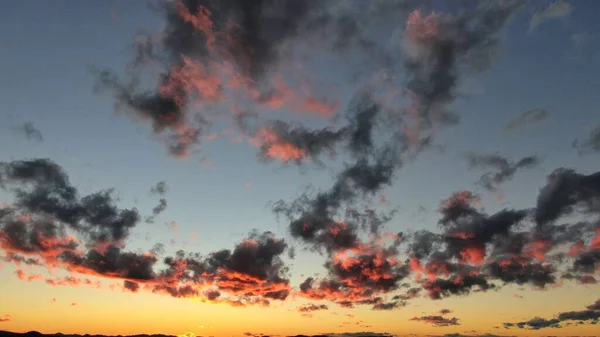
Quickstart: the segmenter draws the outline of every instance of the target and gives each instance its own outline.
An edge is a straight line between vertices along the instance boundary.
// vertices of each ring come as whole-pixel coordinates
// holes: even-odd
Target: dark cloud
[[[582,252],[575,260],[573,264],[573,268],[575,272],[593,273],[597,270],[600,265],[600,245],[597,246],[587,251]]]
[[[282,57],[284,43],[298,34],[300,26],[318,5],[308,1],[299,1],[292,3],[282,3],[275,1],[254,1],[240,3],[236,1],[186,0],[179,2],[166,1],[162,3],[162,9],[167,21],[164,40],[164,46],[169,57],[173,60],[179,60],[181,54],[201,59],[211,54],[211,48],[219,47],[223,41],[215,40],[214,32],[227,31],[227,39],[232,42],[223,46],[223,52],[236,56],[236,65],[246,75],[256,79],[260,77]],[[212,27],[200,27],[197,23],[204,17],[212,21]],[[230,21],[236,24],[231,26]]]
[[[414,317],[409,320],[413,321],[417,321],[429,324],[436,327],[443,327],[447,326],[460,325],[459,320],[459,319],[454,317],[450,318],[446,318],[442,316],[437,315],[430,315],[432,316],[428,316]]]
[[[95,90],[102,92],[108,91],[115,97],[116,107],[129,113],[135,118],[149,121],[155,134],[166,137],[165,141],[169,154],[178,158],[183,158],[189,155],[189,152],[199,145],[199,137],[207,126],[204,117],[199,115],[191,116],[186,109],[191,99],[190,94],[186,89],[184,79],[173,74],[163,74],[155,92],[139,89],[135,82],[125,83],[114,74],[107,70],[93,69],[97,79]]]
[[[537,287],[542,288],[549,284],[553,284],[556,280],[554,275],[555,269],[552,265],[543,264],[523,259],[513,259],[499,260],[491,263],[486,266],[489,268],[489,275],[494,278],[502,281],[506,283],[515,283],[520,285],[527,284],[531,284]]]
[[[540,159],[535,156],[531,156],[525,157],[515,162],[496,154],[480,155],[471,153],[466,156],[470,168],[492,169],[492,171],[486,173],[481,176],[478,184],[488,190],[495,190],[497,186],[507,181],[510,181],[519,170],[532,168],[540,164]]]
[[[467,274],[456,274],[447,279],[442,279],[438,278],[433,280],[427,280],[423,282],[423,287],[427,292],[431,299],[439,299],[453,295],[466,295],[471,292],[472,288],[477,287],[477,289],[484,291],[495,287],[494,285],[489,283],[483,275]]]
[[[425,230],[420,230],[414,233],[409,247],[409,254],[419,259],[429,256],[437,247],[442,241],[442,235]]]
[[[537,330],[545,328],[560,328],[560,320],[556,319],[551,319],[549,320],[538,317],[533,318],[533,319],[526,321],[515,323],[503,323],[505,328],[509,328],[516,327],[523,329]]]
[[[37,266],[41,265],[42,263],[38,258],[32,257],[26,257],[22,255],[16,254],[12,252],[7,252],[4,258],[5,262],[12,262],[18,266],[22,263],[26,265],[30,265]]]
[[[332,156],[336,153],[335,149],[344,136],[344,130],[339,130],[335,131],[328,128],[317,130],[310,130],[304,127],[300,126],[291,127],[288,123],[281,121],[272,121],[267,125],[262,127],[257,133],[257,140],[260,144],[260,155],[263,160],[276,159],[284,162],[293,161],[298,164],[302,164],[308,159],[318,162],[321,156],[325,154]]]
[[[519,1],[505,1],[503,2],[484,2],[457,15],[439,15],[435,14],[424,16],[418,11],[413,12],[409,18],[403,41],[404,65],[407,78],[407,87],[413,100],[413,108],[419,116],[418,127],[428,129],[434,124],[452,124],[458,122],[458,116],[447,107],[457,98],[462,72],[478,72],[488,68],[498,49],[502,29],[506,23],[524,4]]]
[[[515,327],[523,329],[537,330],[545,328],[560,328],[564,326],[563,322],[576,321],[580,324],[590,323],[591,324],[597,324],[600,320],[600,299],[593,304],[588,306],[587,305],[587,310],[562,312],[556,315],[556,318],[548,319],[537,317],[527,321],[512,323],[504,323],[505,328],[510,328]]]
[[[115,204],[112,190],[106,190],[79,197],[76,189],[70,183],[66,174],[60,166],[48,159],[33,159],[0,164],[0,187],[11,190],[15,196],[15,205],[17,209],[34,215],[35,222],[51,231],[57,231],[56,225],[48,221],[51,217],[57,220],[62,224],[87,236],[94,242],[117,242],[126,238],[131,230],[138,222],[140,218],[136,209],[119,209]],[[11,228],[15,229],[20,226],[15,225]]]
[[[562,278],[569,280],[575,280],[580,284],[596,284],[599,282],[598,281],[594,276],[590,275],[575,275],[571,273],[566,273],[562,275]]]
[[[159,200],[159,204],[155,206],[152,210],[153,217],[154,216],[156,216],[163,212],[167,207],[167,203],[166,199],[162,198]]]
[[[549,175],[547,184],[540,190],[535,211],[535,220],[538,226],[543,226],[560,218],[572,214],[577,208],[581,208],[585,212],[598,212],[600,205],[598,202],[600,195],[600,173],[595,173],[588,175],[581,174],[569,169],[560,168],[555,170]]]
[[[397,301],[392,301],[390,302],[379,302],[374,304],[372,308],[374,310],[392,310],[400,307],[405,305],[406,303],[407,302]]]
[[[127,280],[125,280],[123,286],[126,289],[132,292],[137,292],[139,288],[139,284],[138,283]]]
[[[600,299],[597,300],[592,304],[586,307],[589,310],[593,310],[600,311]]]
[[[24,134],[27,139],[35,141],[40,142],[44,140],[43,136],[40,130],[36,128],[34,124],[31,122],[26,122],[17,129]]]
[[[333,3],[302,0],[289,3],[267,0],[245,2],[208,0],[187,0],[183,1],[161,1],[157,9],[166,22],[159,42],[148,36],[137,36],[132,63],[123,79],[108,70],[94,70],[97,80],[97,89],[111,92],[119,107],[150,123],[156,134],[165,136],[169,152],[174,156],[183,157],[198,148],[200,138],[210,125],[211,112],[193,111],[196,103],[222,103],[228,100],[231,91],[239,91],[254,104],[262,106],[292,98],[296,93],[290,91],[286,84],[271,80],[280,72],[279,66],[286,64],[294,52],[295,42],[306,43],[314,48],[339,56],[355,51],[367,55],[368,63],[378,68],[386,57],[378,56],[383,52],[364,32],[385,21],[395,20],[409,9],[414,1],[397,1],[389,3],[374,2],[367,5],[343,6]],[[337,103],[310,96],[302,99],[300,110],[328,115],[336,111]],[[139,84],[148,76],[145,66],[149,63],[159,67],[160,77],[153,89],[143,88]],[[313,133],[307,132],[304,136],[313,137],[313,142],[289,136],[309,151],[318,151],[320,146]],[[337,136],[323,132],[319,135],[328,139]]]
[[[573,261],[571,267],[562,270],[563,278],[590,283],[600,260],[600,234],[595,222],[556,224],[546,221],[542,230],[533,222],[531,228],[524,226],[529,214],[537,215],[546,204],[584,205],[573,210],[594,211],[595,191],[589,177],[570,171],[556,171],[542,190],[535,211],[503,209],[490,215],[478,208],[479,197],[467,191],[457,192],[441,203],[439,224],[442,230],[439,234],[422,230],[409,235],[383,232],[383,224],[390,219],[371,211],[361,212],[350,210],[343,221],[333,220],[341,207],[339,200],[349,200],[340,187],[299,200],[283,208],[292,218],[289,229],[292,236],[325,253],[326,276],[318,279],[308,277],[300,286],[298,295],[313,300],[326,300],[344,307],[368,305],[375,310],[389,310],[402,307],[423,289],[432,300],[500,288],[500,284],[530,285],[540,288],[556,284],[557,273],[568,258]],[[285,300],[292,290],[282,258],[288,245],[269,232],[253,232],[231,250],[218,250],[206,256],[182,251],[161,260],[158,256],[165,254],[160,244],[144,253],[128,252],[123,245],[130,230],[139,222],[137,212],[118,208],[109,190],[80,197],[61,167],[45,158],[3,163],[0,170],[0,181],[4,189],[15,194],[14,203],[0,209],[0,245],[5,253],[4,260],[18,264],[57,266],[76,273],[122,279],[124,290],[136,292],[142,289],[178,297],[197,296],[208,301],[228,303],[232,305],[268,305],[271,300]],[[557,191],[554,179],[575,179]],[[408,260],[400,261],[400,245],[405,242]],[[419,288],[405,283],[412,272]],[[564,247],[567,253],[553,254],[553,249]],[[568,213],[563,206],[553,206],[563,213]],[[69,232],[76,232],[81,238],[70,237]],[[558,192],[567,195],[555,197]]]
[[[309,312],[323,310],[328,310],[328,306],[323,304],[319,305],[313,304],[308,304],[306,305],[301,306],[296,309],[300,312]]]
[[[269,232],[253,232],[232,250],[219,250],[203,258],[199,254],[180,252],[163,260],[166,268],[160,269],[158,255],[163,253],[162,245],[157,245],[149,252],[139,253],[124,251],[124,244],[129,232],[139,221],[137,211],[117,208],[109,190],[79,197],[77,190],[70,184],[68,177],[60,166],[47,159],[35,159],[0,164],[0,183],[3,188],[13,193],[16,198],[12,206],[0,208],[0,246],[6,255],[3,259],[17,264],[21,263],[61,267],[71,272],[124,280],[123,289],[137,293],[141,288],[177,297],[196,296],[204,295],[207,300],[222,301],[235,305],[268,305],[269,300],[283,300],[289,295],[291,288],[286,277],[287,270],[280,257],[287,247],[284,241],[276,238]],[[81,239],[68,235],[69,230],[78,233]]]
[[[536,109],[528,110],[509,122],[504,128],[504,132],[511,132],[519,130],[527,127],[534,124],[539,123],[547,119],[549,115],[548,109],[544,108],[538,108]]]
[[[453,312],[451,311],[453,310],[447,309],[441,309],[440,311],[439,309],[439,314],[441,315],[445,315]]]

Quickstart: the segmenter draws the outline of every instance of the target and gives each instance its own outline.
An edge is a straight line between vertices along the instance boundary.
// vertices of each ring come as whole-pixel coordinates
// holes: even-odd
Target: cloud
[[[504,132],[514,132],[535,124],[540,123],[546,120],[549,115],[549,111],[545,108],[538,108],[536,109],[527,110],[517,117],[509,122],[504,128]]]
[[[301,312],[309,312],[321,310],[328,310],[328,306],[323,304],[319,305],[312,304],[309,304],[305,305],[298,307],[298,311]]]
[[[430,131],[433,125],[443,125],[458,123],[458,116],[449,109],[449,104],[456,99],[461,78],[461,72],[478,72],[487,69],[496,54],[500,39],[500,32],[507,22],[522,6],[522,1],[505,1],[503,2],[485,2],[473,9],[454,16],[437,14],[424,15],[418,10],[414,11],[408,19],[403,38],[404,67],[407,80],[406,86],[409,96],[413,102],[408,114],[416,116],[414,129],[420,133],[413,137],[422,138],[418,135],[425,131]]]
[[[102,88],[111,90],[117,102],[134,117],[150,124],[155,134],[164,138],[172,155],[182,157],[194,150],[215,116],[208,114],[230,89],[247,96],[249,106],[227,109],[243,136],[258,148],[260,158],[301,165],[309,161],[319,163],[340,153],[343,161],[330,186],[308,191],[292,201],[276,201],[273,212],[285,216],[290,239],[325,257],[323,277],[306,277],[295,290],[290,283],[289,270],[282,257],[291,244],[270,232],[255,231],[229,249],[220,249],[205,255],[181,250],[167,257],[160,248],[132,253],[125,244],[141,218],[137,210],[118,207],[112,189],[81,196],[60,166],[48,159],[23,160],[0,164],[0,187],[14,195],[14,204],[0,209],[0,245],[9,263],[63,268],[73,275],[90,275],[118,281],[120,290],[138,293],[143,291],[237,306],[264,305],[289,299],[292,294],[313,301],[329,301],[345,308],[367,305],[374,310],[393,310],[423,293],[433,300],[502,288],[507,284],[529,285],[540,289],[557,285],[557,275],[571,275],[563,278],[588,282],[600,264],[600,230],[586,217],[578,223],[555,223],[567,215],[598,216],[597,173],[589,175],[559,168],[550,175],[533,208],[519,209],[506,208],[487,214],[478,195],[468,191],[458,191],[440,202],[438,232],[423,230],[407,233],[389,233],[384,229],[396,211],[376,212],[371,205],[392,182],[405,162],[432,145],[437,128],[459,122],[452,108],[464,77],[488,69],[499,47],[503,26],[523,6],[521,1],[486,2],[457,13],[424,15],[413,10],[403,30],[401,62],[409,105],[397,110],[381,98],[377,84],[356,91],[337,127],[311,127],[282,120],[265,119],[251,108],[278,108],[303,102],[315,112],[328,116],[340,112],[317,98],[312,90],[302,98],[283,80],[279,84],[276,64],[286,61],[285,44],[301,36],[317,39],[323,27],[339,27],[356,35],[347,37],[337,31],[333,34],[341,49],[360,46],[362,50],[375,50],[361,31],[365,18],[342,20],[343,15],[320,3],[276,4],[268,12],[255,4],[203,2],[188,0],[160,5],[167,23],[160,45],[145,39],[137,56],[160,63],[159,82],[145,89],[133,78],[122,79],[107,70],[96,73]],[[537,157],[526,157],[514,162],[499,155],[469,155],[470,166],[492,169],[480,181],[489,190],[512,178],[518,170],[538,164]],[[163,180],[149,190],[161,197],[151,216],[157,216],[165,209],[167,186]],[[458,319],[444,317],[447,311],[414,319],[439,325],[458,325]],[[45,280],[48,284],[77,286],[86,282],[75,276]],[[540,112],[528,113],[510,129],[539,118]],[[325,310],[329,306],[315,303],[301,308]],[[218,55],[224,64],[210,63]],[[225,24],[234,18],[238,26]],[[16,274],[27,281],[31,275]]]
[[[332,97],[312,87],[310,81],[300,78],[296,87],[289,86],[290,79],[282,77],[283,69],[292,69],[290,56],[296,43],[304,43],[330,54],[344,55],[355,49],[372,63],[379,63],[381,49],[362,32],[381,22],[382,14],[403,14],[408,6],[404,3],[384,4],[376,2],[363,8],[327,3],[306,1],[290,4],[271,1],[243,4],[232,2],[187,0],[183,1],[161,1],[157,11],[165,21],[165,27],[159,38],[148,36],[138,36],[134,44],[132,61],[123,77],[111,71],[97,67],[93,69],[97,79],[96,90],[112,94],[119,110],[126,111],[132,118],[151,124],[155,135],[163,139],[170,154],[181,159],[200,149],[200,138],[219,117],[199,108],[205,106],[233,111],[248,110],[247,108],[272,109],[287,108],[293,112],[312,113],[328,117],[338,112],[340,104]],[[159,80],[150,88],[142,87],[140,78],[147,78],[147,74]]]
[[[422,322],[428,324],[430,324],[435,327],[443,327],[447,326],[460,325],[459,320],[459,319],[454,317],[452,318],[447,318],[437,315],[439,316],[431,315],[433,316],[428,316],[414,317],[409,320],[413,321],[417,321]]]
[[[537,11],[534,13],[530,21],[530,32],[536,28],[541,24],[547,21],[559,19],[563,19],[569,16],[573,9],[570,3],[566,1],[560,0],[556,0],[551,3],[545,8],[543,10]]]
[[[489,154],[485,155],[469,153],[466,157],[470,168],[492,169],[493,170],[484,174],[480,177],[478,184],[490,191],[496,190],[497,186],[507,181],[510,181],[519,170],[532,168],[540,164],[540,159],[535,156],[530,156],[522,158],[516,162],[513,162],[508,159],[497,154]]]
[[[318,160],[323,153],[334,154],[336,145],[342,139],[343,131],[334,131],[327,128],[319,130],[309,130],[300,126],[293,127],[282,121],[274,121],[270,125],[261,127],[253,138],[253,140],[260,149],[260,156],[264,159],[274,158],[284,162],[293,161],[299,164],[304,162],[307,159]]]
[[[133,227],[140,221],[136,210],[119,209],[114,203],[110,191],[103,191],[80,197],[61,167],[48,159],[34,159],[0,164],[0,186],[15,195],[15,202],[9,207],[0,209],[0,247],[7,254],[5,260],[18,264],[28,262],[45,265],[49,268],[59,267],[73,273],[116,279],[124,282],[124,289],[135,292],[142,289],[178,297],[194,296],[235,305],[268,304],[270,300],[283,300],[289,295],[291,288],[285,274],[287,270],[280,257],[288,246],[283,240],[275,238],[271,232],[253,232],[231,251],[226,249],[214,252],[203,258],[194,253],[177,252],[176,256],[163,259],[167,268],[159,269],[157,254],[161,253],[160,246],[144,254],[124,251],[124,241]],[[70,276],[64,280],[56,279],[45,280],[52,285],[66,285],[93,284],[89,281]],[[27,275],[21,270],[16,273],[21,279],[29,281],[42,278],[37,275]],[[68,231],[78,234],[79,238],[69,235]],[[217,290],[222,296],[215,296]]]
[[[162,198],[159,200],[159,204],[155,206],[152,210],[153,217],[154,216],[156,216],[163,212],[167,207],[167,203],[166,199]]]
[[[582,141],[576,140],[573,144],[574,148],[578,150],[581,155],[587,152],[596,152],[600,151],[600,127],[595,127],[589,134],[586,139]]]
[[[9,315],[2,315],[4,316],[0,316],[0,323],[7,322],[8,322],[12,321],[12,317]]]
[[[68,277],[44,279],[50,285],[103,287],[98,283],[78,276],[89,275],[123,282],[120,290],[134,292],[148,291],[178,297],[196,297],[202,300],[239,306],[266,305],[275,300],[285,300],[292,294],[315,301],[330,301],[344,307],[368,305],[374,310],[390,310],[402,307],[423,290],[432,299],[497,289],[506,284],[530,285],[540,289],[557,285],[558,274],[567,279],[590,284],[600,263],[600,231],[595,222],[554,223],[562,216],[578,211],[591,215],[599,215],[593,174],[587,175],[564,169],[555,170],[539,193],[536,207],[532,209],[504,209],[490,215],[480,208],[480,197],[468,191],[457,192],[440,202],[440,233],[421,230],[411,234],[385,232],[383,226],[392,216],[370,210],[346,212],[344,221],[335,219],[340,200],[352,200],[341,187],[283,205],[282,211],[289,212],[291,219],[289,228],[292,238],[325,255],[325,276],[306,278],[295,292],[289,280],[289,271],[282,258],[289,244],[270,232],[253,231],[231,249],[218,250],[204,256],[194,252],[178,251],[175,255],[163,257],[164,251],[160,244],[145,252],[126,251],[125,243],[129,233],[139,222],[138,211],[119,208],[109,192],[97,192],[81,197],[61,167],[48,159],[32,159],[1,163],[0,168],[0,186],[14,195],[14,202],[0,208],[0,247],[4,253],[4,260],[19,265],[32,265],[61,268],[71,273]],[[41,276],[17,269],[17,277],[24,281],[44,280]],[[370,184],[362,182],[361,188],[369,190]],[[417,286],[407,283],[412,276]],[[311,304],[323,309],[326,304]]]
[[[522,329],[537,330],[545,328],[560,328],[565,326],[561,323],[569,321],[576,321],[580,324],[586,324],[584,323],[595,324],[600,320],[600,299],[591,305],[587,306],[587,310],[562,312],[556,315],[555,318],[547,319],[536,317],[529,320],[515,323],[504,323],[505,328],[513,328],[513,327]]]
[[[137,92],[134,84],[125,84],[114,74],[107,70],[94,69],[93,71],[97,78],[96,90],[100,92],[108,91],[114,95],[117,108],[131,114],[133,118],[139,119],[143,121],[149,121],[152,126],[153,132],[158,136],[166,136],[165,142],[170,155],[177,158],[186,158],[192,149],[198,145],[201,133],[205,129],[206,123],[202,117],[191,118],[186,110],[189,93],[182,90],[185,84],[181,78],[175,74],[168,74],[163,76],[156,92]]]
[[[578,207],[585,213],[600,210],[598,203],[598,196],[600,196],[600,173],[594,173],[589,175],[585,175],[577,173],[573,170],[561,168],[553,171],[548,177],[548,182],[544,188],[540,191],[535,212],[535,220],[538,225],[541,226],[565,216],[572,214]]]
[[[162,196],[163,196],[168,192],[169,188],[168,184],[164,181],[160,181],[150,188],[150,193]]]
[[[447,309],[441,309],[440,311],[439,309],[439,314],[442,315],[446,315],[453,312],[451,311],[453,310]]]
[[[26,122],[17,129],[24,134],[26,138],[33,141],[42,142],[44,139],[42,134],[40,130],[36,128],[34,124],[31,122]]]
[[[111,190],[104,190],[83,197],[79,197],[76,189],[70,183],[66,174],[60,166],[48,159],[35,159],[5,163],[0,163],[0,187],[12,191],[16,197],[14,204],[19,210],[31,214],[39,214],[30,221],[24,221],[18,217],[5,224],[3,233],[9,241],[26,251],[37,250],[46,251],[55,249],[66,250],[73,250],[78,246],[74,239],[65,235],[55,223],[43,221],[48,217],[52,217],[69,228],[86,235],[91,242],[96,243],[108,242],[116,243],[125,239],[129,235],[129,230],[135,226],[140,218],[136,209],[120,209],[115,205]],[[33,223],[36,231],[31,235],[35,239],[28,243],[25,236],[26,227],[25,222]],[[15,209],[10,209],[4,213],[11,213]]]

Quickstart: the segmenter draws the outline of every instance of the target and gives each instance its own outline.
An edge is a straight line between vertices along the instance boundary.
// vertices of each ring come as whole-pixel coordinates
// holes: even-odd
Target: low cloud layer
[[[527,321],[523,321],[514,323],[504,323],[504,328],[515,328],[532,330],[536,330],[548,328],[560,328],[570,323],[575,322],[575,324],[597,324],[600,320],[600,299],[594,303],[586,307],[586,310],[562,312],[555,315],[555,318],[548,319],[537,317],[531,319]]]
[[[374,310],[392,310],[403,306],[422,292],[433,300],[499,288],[507,284],[528,285],[540,289],[560,285],[559,279],[593,278],[600,265],[600,229],[595,222],[561,223],[556,221],[577,212],[598,216],[597,197],[600,193],[597,174],[586,175],[562,168],[554,171],[540,192],[535,209],[504,209],[490,215],[479,209],[479,196],[467,191],[458,192],[441,202],[439,210],[442,233],[419,231],[413,234],[391,233],[384,230],[386,219],[373,212],[350,214],[346,221],[336,221],[320,211],[319,204],[309,202],[311,212],[289,226],[293,239],[326,256],[326,276],[321,278],[309,277],[295,287],[289,282],[289,269],[281,259],[288,249],[288,243],[269,232],[254,232],[230,249],[223,249],[203,256],[199,253],[180,251],[173,256],[160,258],[160,247],[141,253],[129,252],[125,247],[130,231],[139,224],[141,216],[136,209],[118,208],[111,189],[80,196],[61,166],[47,159],[34,159],[0,164],[0,186],[14,195],[15,199],[0,210],[0,242],[5,261],[20,265],[59,267],[72,273],[71,278],[53,279],[17,270],[17,277],[28,282],[43,280],[52,285],[97,285],[78,276],[88,275],[123,281],[123,290],[133,292],[145,290],[177,297],[198,297],[206,301],[223,302],[238,306],[251,305],[268,305],[270,301],[286,300],[291,293],[311,300],[333,302],[342,307],[369,305]],[[459,324],[457,319],[444,317],[448,310],[438,315],[418,317],[414,320],[441,326]],[[305,312],[328,309],[325,303],[314,303],[298,309]],[[418,286],[411,289],[410,281]]]

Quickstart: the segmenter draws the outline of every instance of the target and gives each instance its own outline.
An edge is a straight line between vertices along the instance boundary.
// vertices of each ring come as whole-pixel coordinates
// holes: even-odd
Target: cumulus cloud
[[[532,209],[504,209],[488,215],[481,207],[479,196],[468,191],[457,192],[440,202],[440,234],[423,230],[408,234],[386,232],[383,226],[391,217],[371,211],[347,213],[344,220],[337,220],[331,210],[338,207],[329,193],[341,193],[336,190],[282,206],[292,219],[289,229],[293,238],[324,254],[326,274],[322,277],[308,277],[299,286],[296,295],[314,301],[329,301],[348,308],[367,304],[374,310],[391,310],[405,306],[407,302],[423,293],[435,300],[499,288],[506,284],[529,285],[541,289],[558,284],[557,278],[591,284],[600,262],[600,231],[595,222],[555,223],[556,219],[577,211],[597,216],[600,211],[596,204],[595,174],[588,175],[561,168],[552,173],[539,194],[536,207]],[[282,258],[289,244],[270,232],[253,231],[231,249],[218,250],[204,256],[198,253],[181,251],[161,259],[164,251],[161,245],[141,253],[126,251],[125,240],[139,221],[137,210],[118,207],[109,190],[80,196],[61,166],[47,159],[32,159],[1,163],[0,168],[0,186],[14,195],[14,202],[0,208],[0,246],[5,254],[3,259],[16,265],[58,267],[72,273],[66,278],[47,278],[18,269],[16,276],[26,282],[42,281],[55,286],[87,286],[101,288],[101,284],[76,275],[103,277],[122,281],[121,290],[133,292],[148,291],[178,297],[196,297],[203,300],[239,306],[252,305],[269,305],[270,301],[285,300],[295,291],[289,281],[289,271]],[[313,303],[299,310],[307,312],[315,309],[326,310],[327,304]],[[566,313],[556,319],[576,317]],[[439,316],[443,317],[450,312],[444,309]],[[406,283],[412,279],[417,286]]]
[[[121,209],[117,207],[110,190],[98,192],[81,197],[75,187],[70,184],[68,176],[59,165],[47,159],[34,159],[0,164],[0,186],[15,195],[15,201],[11,206],[0,209],[0,246],[6,254],[5,260],[18,264],[22,263],[59,267],[76,274],[89,275],[123,280],[124,290],[136,292],[143,289],[178,297],[193,296],[242,306],[253,304],[268,305],[269,300],[284,300],[292,290],[286,277],[287,270],[280,258],[287,246],[283,240],[275,238],[271,232],[253,232],[232,250],[220,250],[203,257],[195,253],[180,252],[163,260],[165,267],[161,269],[157,255],[161,253],[160,245],[145,253],[127,252],[124,246],[125,240],[140,218],[136,209]],[[89,281],[70,276],[64,279],[47,279],[46,283],[53,285],[66,285],[93,284]],[[40,275],[28,275],[18,269],[17,276],[23,280],[30,281],[42,279]]]

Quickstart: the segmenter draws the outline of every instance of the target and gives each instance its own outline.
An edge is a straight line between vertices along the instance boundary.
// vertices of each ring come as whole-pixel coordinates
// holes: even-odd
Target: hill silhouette
[[[122,335],[104,335],[94,334],[96,335],[86,334],[83,335],[79,334],[65,334],[61,333],[49,334],[44,334],[37,331],[30,331],[22,333],[15,332],[5,331],[0,330],[0,337],[176,337],[171,335],[155,334]]]

